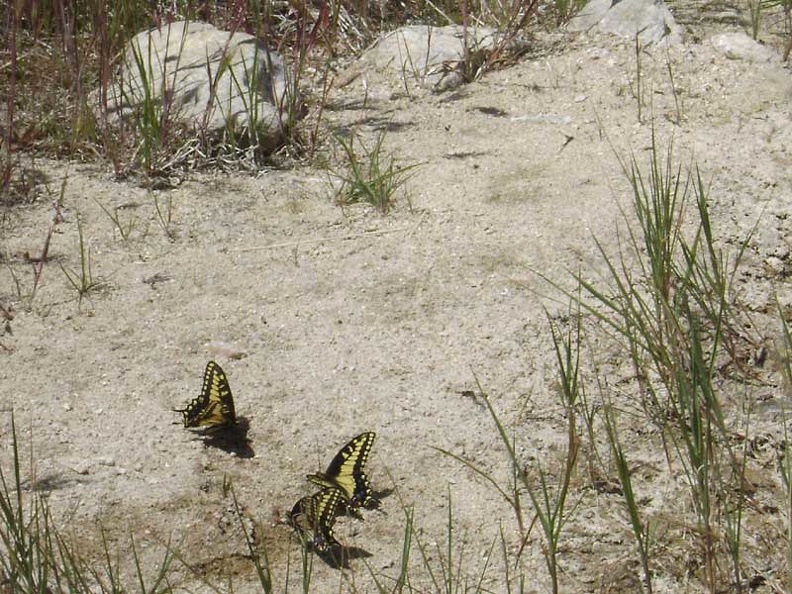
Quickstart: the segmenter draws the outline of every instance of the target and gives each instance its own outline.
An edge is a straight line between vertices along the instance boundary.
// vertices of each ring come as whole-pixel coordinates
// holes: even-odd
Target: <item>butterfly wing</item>
[[[183,413],[184,428],[196,428],[200,427],[215,428],[230,426],[236,424],[236,417],[232,393],[225,373],[217,362],[210,361],[207,365],[204,375],[202,387],[200,395],[191,401],[185,409],[179,409],[175,412]]]
[[[308,480],[322,487],[335,487],[339,489],[350,508],[355,509],[361,506],[368,508],[378,507],[380,502],[373,495],[369,480],[364,471],[364,467],[374,442],[376,436],[375,432],[366,432],[356,437],[346,444],[333,459],[325,472],[308,475]]]
[[[342,497],[341,491],[334,487],[328,487],[310,496],[304,497],[296,503],[290,514],[292,524],[301,536],[304,542],[310,543],[314,550],[320,553],[325,553],[333,548],[341,546],[334,536],[333,527],[339,503]]]

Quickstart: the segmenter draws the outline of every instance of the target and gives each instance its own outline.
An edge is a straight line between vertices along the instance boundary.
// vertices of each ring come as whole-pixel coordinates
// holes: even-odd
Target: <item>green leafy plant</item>
[[[727,476],[718,475],[717,493],[724,497],[724,503],[722,507],[722,519],[726,545],[733,574],[734,583],[741,584],[743,580],[742,545],[742,538],[744,530],[744,515],[746,507],[749,503],[750,497],[746,491],[747,464],[749,453],[749,442],[744,440],[740,451],[735,453],[731,466],[723,465],[731,474]],[[751,428],[750,423],[751,416],[749,409],[743,428],[743,434],[748,435]]]
[[[402,591],[404,587],[409,585],[409,564],[414,527],[414,508],[403,508],[405,516],[405,525],[400,563],[399,566],[400,571],[395,581],[395,585],[391,592],[397,593]],[[384,590],[380,587],[380,591],[384,594]]]
[[[257,547],[250,534],[245,523],[242,511],[230,481],[227,481],[227,489],[231,495],[235,513],[240,522],[240,528],[244,535],[245,541],[256,571],[256,575],[262,590],[266,594],[273,592],[273,580],[268,557],[266,546]],[[310,571],[304,577],[304,583],[310,584]],[[288,565],[287,567],[287,576],[288,574]]]
[[[790,51],[792,51],[792,0],[749,0],[747,6],[749,13],[749,19],[752,37],[757,41],[763,22],[778,24],[778,21],[782,23],[781,34],[784,41],[783,60],[785,62],[789,59]]]
[[[20,591],[36,592],[42,591],[53,576],[59,575],[57,561],[57,547],[53,546],[57,540],[52,529],[51,518],[44,502],[36,498],[27,511],[23,499],[22,469],[20,463],[15,421],[12,414],[11,423],[12,435],[11,452],[13,456],[12,477],[7,477],[5,472],[0,469],[0,540],[6,553],[0,556],[0,575],[5,583],[11,584]]]
[[[645,84],[642,63],[642,54],[644,50],[640,42],[639,35],[637,32],[634,37],[634,52],[636,63],[635,87],[630,86],[637,105],[637,117],[639,125],[644,123],[643,111],[645,100]]]
[[[331,175],[341,182],[336,194],[337,203],[343,206],[359,203],[368,203],[383,213],[387,213],[393,205],[396,192],[405,185],[417,164],[402,166],[396,164],[396,160],[391,154],[386,154],[383,147],[385,132],[381,131],[377,135],[373,145],[367,146],[356,132],[348,138],[336,135],[336,141],[342,149],[345,159],[345,169],[341,171],[330,171]]]
[[[230,62],[230,56],[223,60],[223,65],[218,69],[217,78],[221,78],[226,70],[229,75],[229,84],[233,86],[236,94],[240,97],[244,105],[244,112],[241,119],[244,123],[241,127],[236,118],[226,113],[226,137],[231,146],[238,149],[250,147],[256,152],[271,145],[271,141],[265,137],[267,123],[260,111],[260,100],[258,96],[258,92],[261,85],[260,78],[261,69],[259,63],[266,61],[270,74],[273,70],[273,62],[268,51],[262,50],[257,44],[254,54],[252,65],[242,64],[244,71],[244,81],[240,82],[239,75]]]
[[[550,18],[553,18],[553,25],[560,26],[569,22],[586,4],[585,0],[551,0],[543,5]]]
[[[462,591],[483,592],[482,584],[490,563],[495,544],[493,541],[476,581],[470,588],[468,584],[471,580],[466,571],[468,565],[464,560],[464,551],[459,548],[454,536],[455,527],[450,489],[448,496],[445,549],[444,551],[439,542],[435,551],[431,551],[429,546],[425,544],[416,531],[411,530],[412,534],[415,539],[422,558],[423,565],[430,577],[436,592],[447,594]],[[435,566],[435,559],[437,559],[437,566]]]
[[[176,145],[180,143],[179,131],[177,107],[174,103],[172,94],[169,90],[173,84],[168,77],[175,77],[181,54],[181,49],[186,41],[187,27],[184,26],[175,62],[167,56],[157,57],[152,36],[148,36],[146,47],[134,42],[130,44],[131,59],[128,66],[135,69],[137,81],[122,82],[119,88],[121,93],[120,101],[124,104],[136,106],[133,114],[125,120],[132,128],[138,144],[134,155],[148,174],[156,174],[173,165],[175,155],[178,151]],[[169,47],[171,27],[167,25],[165,46]],[[169,72],[168,67],[174,70]]]
[[[569,509],[566,502],[570,492],[572,479],[575,473],[580,445],[577,416],[578,403],[583,386],[580,381],[580,314],[571,317],[576,321],[574,326],[565,333],[555,324],[550,324],[557,363],[559,398],[567,423],[567,449],[564,462],[564,468],[555,486],[549,486],[547,475],[541,466],[538,467],[539,489],[532,485],[526,473],[522,473],[523,482],[532,502],[544,534],[546,546],[545,558],[554,593],[559,591],[558,578],[558,555],[561,533],[565,523],[575,506]],[[523,541],[521,548],[527,541],[527,534]]]
[[[674,102],[674,112],[673,123],[679,126],[682,122],[682,112],[681,107],[680,94],[675,81],[674,73],[668,48],[666,46],[666,67],[669,78],[669,81]]]
[[[748,9],[751,27],[751,35],[754,40],[758,40],[762,17],[762,0],[748,0]]]
[[[471,33],[472,21],[468,0],[460,2],[463,33],[463,51],[462,72],[466,81],[471,82],[486,72],[513,61],[520,52],[520,44],[515,43],[518,37],[526,32],[530,23],[534,20],[540,7],[540,0],[518,0],[500,5],[499,10],[489,11],[498,31],[495,35],[491,47],[485,48],[475,33]]]

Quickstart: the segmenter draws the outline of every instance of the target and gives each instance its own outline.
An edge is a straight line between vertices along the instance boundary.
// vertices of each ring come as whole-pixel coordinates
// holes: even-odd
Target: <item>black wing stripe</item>
[[[306,544],[310,544],[317,552],[323,553],[328,551],[332,548],[341,546],[335,537],[333,530],[338,506],[342,497],[341,491],[333,487],[328,487],[310,496],[304,497],[297,502],[293,508],[290,515],[292,524]]]

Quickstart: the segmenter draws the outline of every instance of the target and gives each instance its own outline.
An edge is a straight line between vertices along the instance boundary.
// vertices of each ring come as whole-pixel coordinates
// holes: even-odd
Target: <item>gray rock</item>
[[[567,25],[567,30],[576,32],[583,31],[587,31],[593,28],[601,21],[605,14],[613,5],[613,0],[589,0],[581,10],[571,19]]]
[[[417,25],[403,27],[387,34],[361,56],[361,61],[366,68],[395,73],[401,78],[403,83],[417,82],[421,86],[437,91],[449,90],[458,86],[464,82],[464,68],[476,69],[487,54],[497,47],[498,39],[496,30],[488,28],[468,29],[468,47],[470,51],[470,64],[464,65],[465,52],[464,29],[460,26],[437,27]]]
[[[174,118],[212,136],[222,133],[230,127],[237,134],[245,134],[254,127],[266,148],[275,148],[282,138],[281,114],[278,106],[286,105],[286,79],[281,58],[250,35],[241,32],[231,33],[203,23],[182,21],[163,28],[139,33],[129,42],[122,61],[120,73],[108,93],[108,109],[111,117],[126,119],[140,117],[140,111],[148,105],[160,110],[168,109]]]
[[[753,39],[743,32],[738,32],[734,31],[715,35],[709,40],[713,47],[722,52],[727,58],[731,59],[762,63],[780,59],[777,54]]]
[[[602,32],[633,39],[638,34],[639,43],[644,46],[649,45],[682,43],[682,30],[675,22],[672,14],[662,0],[622,0],[614,3],[610,0],[590,0],[577,16],[573,18],[566,27],[571,31],[587,31],[594,28]]]
[[[676,22],[698,37],[707,30],[711,31],[714,25],[750,26],[744,1],[738,0],[665,0],[666,4],[674,16]]]

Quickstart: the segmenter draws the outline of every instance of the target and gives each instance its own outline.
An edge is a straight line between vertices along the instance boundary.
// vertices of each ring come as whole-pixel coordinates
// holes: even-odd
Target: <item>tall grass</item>
[[[413,540],[418,548],[422,565],[432,585],[432,591],[441,594],[453,594],[457,592],[479,593],[488,591],[483,586],[484,579],[491,564],[496,541],[491,544],[479,568],[474,568],[465,551],[464,546],[456,537],[458,526],[454,516],[452,498],[450,488],[447,497],[445,542],[437,542],[434,547],[426,543],[419,530],[414,529],[412,509],[405,509],[405,534],[400,575],[395,581],[396,586],[393,591],[398,592],[406,586],[410,592],[415,591],[411,586],[407,562],[409,558],[410,544]]]
[[[129,117],[125,117],[124,121],[131,125],[134,137],[138,139],[134,153],[134,159],[141,164],[145,172],[151,175],[159,173],[172,158],[179,114],[171,92],[179,66],[181,51],[186,41],[187,26],[182,31],[178,50],[173,56],[159,56],[154,46],[153,36],[146,36],[146,45],[142,48],[138,38],[131,43],[130,48],[131,58],[126,65],[136,76],[133,81],[121,81],[119,86],[121,97],[113,99],[118,103],[135,106],[134,113]],[[171,27],[166,27],[164,45],[170,48]]]
[[[652,536],[652,523],[642,515],[633,487],[632,476],[633,469],[629,464],[618,434],[618,422],[615,409],[610,403],[604,407],[602,414],[605,424],[608,442],[612,451],[618,479],[629,516],[629,521],[635,541],[643,574],[642,583],[647,594],[652,594],[653,590],[652,579],[652,572],[650,567]]]
[[[702,580],[709,592],[723,587],[725,565],[731,565],[731,582],[740,591],[743,576],[740,558],[743,530],[745,452],[733,451],[731,422],[723,404],[720,379],[724,369],[740,372],[746,368],[738,353],[746,351],[750,330],[742,324],[731,283],[747,242],[743,242],[730,259],[718,248],[708,209],[710,197],[697,167],[685,173],[680,165],[674,165],[671,145],[662,152],[654,133],[647,165],[634,159],[621,165],[632,190],[629,210],[625,212],[627,235],[617,256],[609,254],[602,243],[596,242],[607,271],[605,282],[595,283],[578,274],[576,291],[565,291],[567,297],[603,326],[623,347],[633,367],[640,408],[660,436],[671,473],[681,468],[697,523],[695,533],[701,554]],[[647,592],[653,591],[650,561],[651,523],[642,517],[633,490],[629,464],[618,434],[618,418],[612,405],[604,406],[602,414],[638,551]]]

